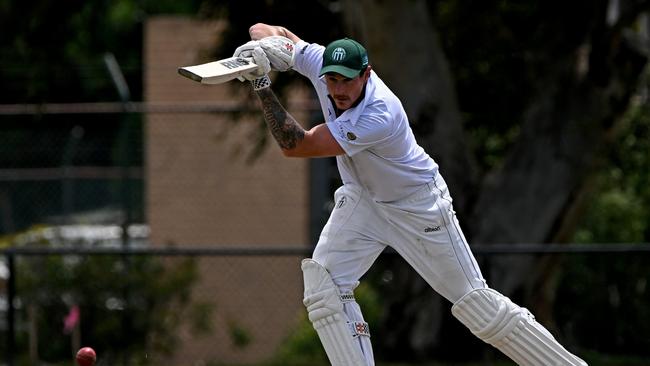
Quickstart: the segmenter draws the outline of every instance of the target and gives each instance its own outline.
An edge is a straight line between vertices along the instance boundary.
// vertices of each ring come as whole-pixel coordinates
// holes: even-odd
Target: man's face
[[[368,67],[363,74],[352,79],[336,73],[329,73],[324,76],[328,92],[334,101],[339,110],[348,110],[360,96],[367,81],[370,75],[370,67]]]

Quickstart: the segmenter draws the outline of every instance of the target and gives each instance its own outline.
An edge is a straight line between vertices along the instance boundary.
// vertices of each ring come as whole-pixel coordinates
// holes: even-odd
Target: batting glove
[[[250,41],[238,47],[233,54],[233,57],[243,57],[248,58],[252,57],[252,52],[256,47],[260,47],[259,41]]]
[[[254,90],[258,90],[269,87],[271,84],[270,78],[268,77],[268,73],[271,69],[270,62],[266,54],[261,47],[258,46],[253,49],[251,54],[253,61],[258,67],[257,69],[243,76],[243,77],[251,82],[253,86]]]
[[[278,71],[282,72],[290,70],[294,66],[295,48],[294,42],[284,36],[270,36],[259,40],[259,45],[265,52],[270,62],[272,69]]]

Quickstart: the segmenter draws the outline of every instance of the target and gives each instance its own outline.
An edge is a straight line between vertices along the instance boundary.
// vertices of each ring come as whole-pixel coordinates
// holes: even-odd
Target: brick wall
[[[147,115],[145,131],[146,155],[146,212],[152,240],[156,245],[227,246],[308,246],[309,215],[308,198],[308,160],[284,158],[273,140],[252,163],[248,158],[256,142],[252,137],[260,128],[261,114],[236,120],[228,113],[163,113]],[[211,361],[227,363],[257,361],[267,357],[291,328],[300,312],[304,311],[301,305],[302,284],[298,258],[272,260],[259,258],[237,259],[233,258],[213,259],[201,260],[202,280],[194,294],[195,299],[215,304],[213,321],[214,331],[210,336],[196,336],[186,327],[182,333],[184,341],[172,360],[166,359],[164,365],[188,365]],[[251,93],[249,85],[237,81],[215,86],[202,85],[177,75],[177,67],[204,62],[211,47],[218,47],[219,36],[224,29],[224,23],[199,21],[180,17],[155,17],[148,19],[145,30],[145,97],[147,102],[200,103],[241,100]],[[229,326],[236,323],[252,335],[252,342],[243,348],[234,346]],[[269,286],[266,280],[272,276],[280,279],[281,287]],[[227,277],[222,274],[226,267],[230,273]]]

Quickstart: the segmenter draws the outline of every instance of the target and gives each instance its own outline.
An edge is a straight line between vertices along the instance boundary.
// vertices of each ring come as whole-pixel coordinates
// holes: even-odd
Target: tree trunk
[[[578,210],[576,206],[584,203],[583,191],[588,190],[590,175],[596,170],[610,142],[612,128],[626,110],[647,60],[646,56],[631,47],[623,40],[620,31],[602,24],[592,31],[586,45],[589,50],[587,68],[581,67],[580,49],[568,55],[554,57],[555,63],[537,87],[538,93],[527,109],[516,145],[508,154],[502,167],[484,179],[479,191],[478,199],[472,211],[470,235],[476,243],[543,243],[567,239],[571,229],[567,225],[572,216],[566,214]],[[505,257],[492,263],[491,282],[500,285],[500,290],[508,294],[513,292],[522,285],[522,276],[529,272],[534,258],[524,259]]]

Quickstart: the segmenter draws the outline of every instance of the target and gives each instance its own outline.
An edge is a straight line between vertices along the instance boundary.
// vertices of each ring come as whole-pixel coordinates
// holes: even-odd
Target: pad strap
[[[355,302],[355,298],[353,292],[345,292],[347,293],[342,293],[340,294],[340,298],[342,303]]]

